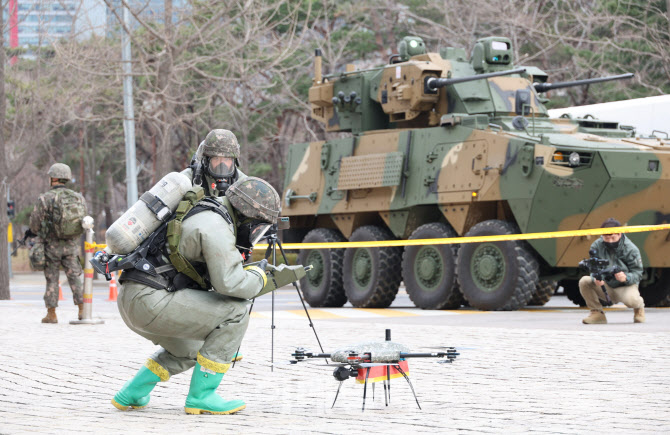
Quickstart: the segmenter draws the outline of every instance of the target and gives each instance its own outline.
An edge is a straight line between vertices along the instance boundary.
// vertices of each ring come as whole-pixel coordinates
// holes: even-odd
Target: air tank
[[[164,222],[168,220],[178,205],[184,195],[192,186],[191,180],[185,175],[177,172],[171,172],[165,176],[147,192],[142,195],[138,201],[110,226],[106,233],[106,252],[116,254],[126,254],[131,252],[138,246],[155,230]]]

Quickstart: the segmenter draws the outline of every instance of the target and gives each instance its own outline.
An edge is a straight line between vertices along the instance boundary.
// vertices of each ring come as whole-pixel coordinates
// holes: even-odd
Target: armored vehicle
[[[375,241],[497,235],[597,228],[611,216],[628,225],[657,224],[670,221],[670,141],[654,137],[638,138],[633,128],[595,119],[548,118],[544,93],[557,88],[627,78],[633,74],[562,83],[547,83],[548,75],[536,67],[515,66],[511,41],[498,36],[478,40],[469,59],[461,48],[446,48],[430,54],[420,38],[405,37],[387,65],[359,71],[348,65],[345,72],[323,76],[320,52],[316,52],[313,85],[308,92],[312,117],[324,124],[328,132],[351,132],[350,137],[292,145],[289,151],[283,198],[283,215],[291,218],[289,240],[306,242]],[[583,302],[577,287],[579,261],[586,257],[596,236],[532,240],[395,247],[300,250],[299,263],[315,267],[302,281],[303,294],[311,306],[342,306],[348,299],[355,307],[386,307],[392,303],[402,280],[414,305],[427,309],[454,308],[464,304],[483,310],[516,310],[528,304],[543,304],[550,298],[559,281],[574,302]],[[670,235],[666,230],[629,235],[642,253],[646,273],[640,287],[647,306],[667,303],[670,284]]]

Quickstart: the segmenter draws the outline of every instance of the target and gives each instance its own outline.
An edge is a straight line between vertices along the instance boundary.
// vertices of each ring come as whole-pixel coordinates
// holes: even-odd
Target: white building
[[[587,115],[591,115],[600,120],[619,122],[620,125],[629,125],[635,127],[637,136],[649,136],[655,131],[670,134],[670,95],[658,96],[605,103],[548,110],[550,117],[558,117],[566,113],[575,118],[582,118]],[[664,134],[656,133],[660,137],[664,137]]]

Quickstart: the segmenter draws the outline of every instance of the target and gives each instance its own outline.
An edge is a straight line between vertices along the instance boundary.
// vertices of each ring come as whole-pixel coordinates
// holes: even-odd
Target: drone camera
[[[346,380],[352,377],[356,377],[358,374],[358,370],[354,368],[349,368],[341,366],[343,367],[338,367],[334,370],[333,375],[335,379],[341,382]]]
[[[350,370],[344,367],[338,367],[334,370],[333,375],[337,381],[341,381],[339,382],[347,380],[350,376]]]

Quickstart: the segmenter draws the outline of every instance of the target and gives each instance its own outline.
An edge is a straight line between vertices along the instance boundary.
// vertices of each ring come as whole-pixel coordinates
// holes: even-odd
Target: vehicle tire
[[[641,281],[639,287],[640,295],[642,296],[647,307],[662,307],[667,306],[670,302],[670,268],[652,268],[646,270],[648,278]]]
[[[579,290],[578,280],[568,279],[564,279],[559,281],[558,285],[564,287],[564,292],[567,298],[576,305],[583,307],[587,305]]]
[[[456,261],[459,244],[454,244],[448,245],[438,245],[406,246],[402,258],[402,277],[408,294],[415,306],[424,309],[454,309],[459,308],[463,301],[456,278]],[[412,233],[409,239],[451,238],[457,236],[456,232],[444,223],[430,223],[421,226]]]
[[[311,307],[342,307],[347,301],[342,282],[342,269],[344,249],[301,249],[298,256],[298,264],[314,266],[300,281],[300,287],[303,297]],[[347,241],[340,232],[332,229],[318,228],[308,232],[302,243],[326,243]]]
[[[457,270],[461,292],[472,307],[482,310],[515,310],[525,307],[537,288],[539,266],[530,247],[524,241],[505,241],[462,244],[458,253]],[[497,220],[488,220],[474,225],[465,236],[480,236],[510,234],[518,233],[516,226],[508,222]]]
[[[345,294],[354,307],[365,308],[385,308],[391,305],[396,296],[401,280],[401,269],[402,247],[385,247],[383,248],[347,248],[344,254],[343,269],[344,277],[343,282]],[[349,240],[350,242],[361,241],[380,241],[394,239],[393,235],[385,229],[375,226],[362,226],[355,230]]]
[[[536,289],[536,291],[531,299],[528,303],[529,306],[543,306],[550,300],[554,293],[557,286],[557,282],[553,280],[540,280]]]

